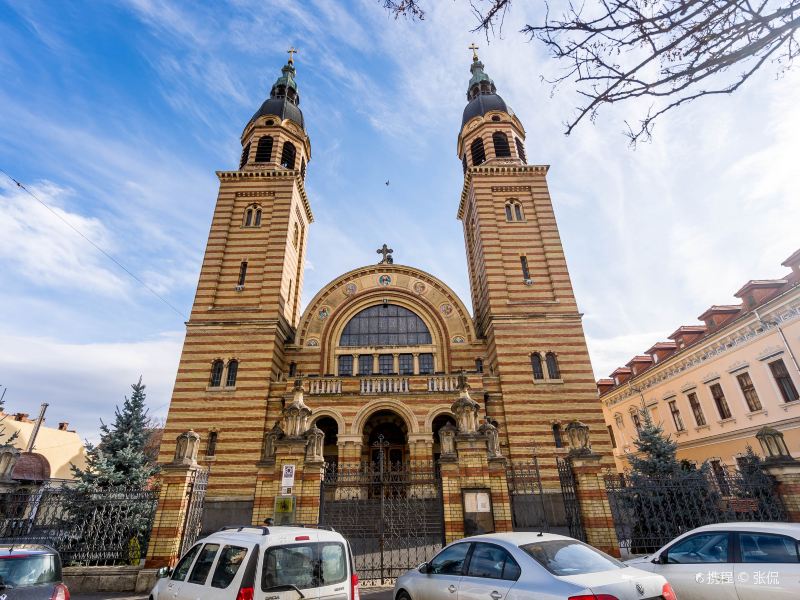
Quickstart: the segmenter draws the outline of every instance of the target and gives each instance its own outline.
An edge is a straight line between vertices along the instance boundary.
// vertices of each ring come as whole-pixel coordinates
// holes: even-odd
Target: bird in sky
[[[389,186],[390,182],[388,179],[385,183],[386,186]]]

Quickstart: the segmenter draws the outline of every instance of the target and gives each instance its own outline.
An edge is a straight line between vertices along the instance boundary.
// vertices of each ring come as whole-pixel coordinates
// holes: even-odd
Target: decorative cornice
[[[490,165],[471,166],[466,171],[457,214],[458,219],[463,219],[464,208],[467,196],[470,188],[470,184],[474,175],[479,174],[488,174],[525,173],[546,175],[549,169],[549,165],[526,165],[510,166]]]
[[[491,188],[493,192],[520,192],[531,191],[531,186],[494,186]]]
[[[235,197],[267,197],[276,195],[274,191],[269,191],[262,190],[258,191],[239,191],[235,192]]]
[[[216,174],[221,181],[227,179],[251,179],[274,178],[294,178],[297,184],[299,193],[301,197],[309,224],[314,221],[309,201],[305,190],[304,183],[300,170],[278,169],[274,170],[246,171],[217,171]]]
[[[690,348],[685,352],[668,358],[637,378],[634,386],[627,382],[603,396],[602,401],[609,408],[655,386],[671,379],[699,365],[735,350],[744,345],[775,332],[779,326],[796,319],[800,318],[800,286],[791,290],[794,297],[784,298],[785,305],[775,307],[774,312],[762,313],[760,322],[752,312],[748,321],[740,323],[739,327],[729,332],[721,331],[719,335],[707,340],[695,349]]]

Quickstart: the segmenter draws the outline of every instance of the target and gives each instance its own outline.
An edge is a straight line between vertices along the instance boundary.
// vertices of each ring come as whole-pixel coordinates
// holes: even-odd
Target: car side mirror
[[[426,562],[421,564],[418,569],[420,573],[426,574],[430,574],[432,571],[431,564]]]
[[[165,566],[160,568],[159,568],[157,572],[157,578],[164,578],[168,577],[172,574],[172,570],[169,567]]]
[[[666,552],[662,552],[653,562],[660,564],[667,564],[668,560],[668,556]]]

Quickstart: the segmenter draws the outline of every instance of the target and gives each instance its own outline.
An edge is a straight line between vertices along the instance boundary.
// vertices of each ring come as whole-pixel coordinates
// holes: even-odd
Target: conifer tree
[[[674,475],[681,471],[681,465],[676,456],[677,444],[670,437],[665,435],[662,426],[654,422],[648,410],[643,406],[638,410],[642,423],[638,437],[634,442],[639,455],[633,454],[628,457],[634,474],[648,476],[667,476]]]
[[[145,449],[150,434],[148,412],[145,406],[145,387],[140,376],[139,382],[131,385],[133,392],[130,397],[126,397],[122,407],[116,406],[113,421],[109,426],[101,421],[101,439],[98,445],[86,443],[87,464],[85,470],[72,465],[73,474],[80,482],[79,487],[85,490],[103,489],[116,486],[135,487],[146,487],[152,476],[156,474],[158,468],[151,463]]]

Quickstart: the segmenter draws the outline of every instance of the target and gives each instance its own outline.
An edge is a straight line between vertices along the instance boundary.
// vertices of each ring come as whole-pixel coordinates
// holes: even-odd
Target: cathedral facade
[[[166,465],[182,452],[175,440],[187,430],[196,436],[196,463],[209,471],[202,527],[206,530],[233,523],[260,523],[273,515],[278,485],[263,485],[289,439],[300,415],[307,443],[320,444],[313,457],[331,467],[371,463],[406,465],[440,462],[456,452],[443,430],[467,437],[489,431],[489,460],[501,461],[505,469],[537,459],[544,489],[560,493],[556,459],[568,452],[566,425],[575,419],[588,426],[590,448],[609,466],[611,449],[546,180],[548,166],[527,164],[524,126],[500,95],[475,54],[457,147],[464,174],[462,190],[453,190],[453,213],[462,223],[472,298],[462,300],[436,275],[393,261],[390,247],[381,247],[375,263],[335,276],[302,311],[300,303],[308,237],[314,235],[314,201],[306,193],[305,180],[311,153],[292,59],[284,66],[267,99],[244,128],[239,170],[217,172],[220,188],[168,415],[160,459]],[[496,523],[510,520],[495,499]],[[307,499],[306,519],[314,520],[314,502]],[[465,405],[472,421],[458,419]]]

